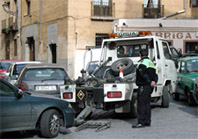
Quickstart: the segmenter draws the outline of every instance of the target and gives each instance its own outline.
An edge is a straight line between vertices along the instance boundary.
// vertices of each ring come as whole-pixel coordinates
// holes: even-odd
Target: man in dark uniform
[[[150,126],[151,124],[151,109],[150,105],[151,99],[151,95],[156,84],[158,79],[158,77],[156,73],[155,67],[153,63],[148,57],[148,52],[144,50],[141,50],[140,53],[141,60],[139,62],[137,66],[136,75],[136,83],[138,87],[137,102],[138,100],[137,108],[138,118],[138,122],[136,125],[132,125],[132,128],[140,128],[146,126]]]

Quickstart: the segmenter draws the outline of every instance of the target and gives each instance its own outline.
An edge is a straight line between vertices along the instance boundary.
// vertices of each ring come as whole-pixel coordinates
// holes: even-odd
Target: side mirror
[[[18,90],[16,97],[17,95],[18,100],[19,99],[23,96],[23,91],[19,89],[19,92]]]
[[[182,52],[181,48],[178,48],[177,51],[180,57],[182,56]]]

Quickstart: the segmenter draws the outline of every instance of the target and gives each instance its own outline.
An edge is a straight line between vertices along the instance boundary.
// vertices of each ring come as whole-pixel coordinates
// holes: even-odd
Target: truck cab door
[[[165,74],[164,75],[167,80],[171,80],[172,93],[173,92],[175,92],[176,88],[177,72],[176,67],[174,62],[171,58],[171,53],[167,42],[163,41],[162,42],[163,51],[164,55],[163,54],[164,58],[165,72]]]

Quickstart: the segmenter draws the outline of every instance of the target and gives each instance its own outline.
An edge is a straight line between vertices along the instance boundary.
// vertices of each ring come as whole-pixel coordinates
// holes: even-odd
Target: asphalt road
[[[193,139],[198,139],[198,107],[196,106],[192,107],[188,106],[184,99],[179,101],[171,101],[169,108],[163,108],[156,106],[152,106],[152,123],[151,127],[147,127],[139,129],[135,129],[131,128],[131,125],[136,122],[137,119],[128,119],[124,118],[121,119],[111,114],[103,119],[99,120],[107,120],[111,121],[111,128],[99,132],[95,132],[95,128],[89,128],[82,130],[78,132],[75,132],[76,127],[68,128],[65,134],[59,134],[58,139],[79,139],[77,138],[84,139],[131,139],[129,138],[138,139]],[[3,134],[2,133],[1,138],[39,138],[39,136],[33,133],[25,135],[17,132],[13,132],[9,133]]]

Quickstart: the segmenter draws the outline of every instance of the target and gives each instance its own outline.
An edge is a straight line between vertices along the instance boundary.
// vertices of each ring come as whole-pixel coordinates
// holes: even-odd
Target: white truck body
[[[117,38],[107,39],[103,40],[100,59],[99,68],[95,70],[96,72],[89,76],[84,78],[85,83],[82,85],[65,85],[61,87],[61,98],[66,100],[77,107],[84,108],[87,104],[97,108],[109,109],[113,107],[117,113],[128,113],[135,107],[133,98],[134,98],[137,91],[137,87],[135,83],[135,69],[129,73],[124,73],[124,78],[120,81],[116,81],[116,80],[108,82],[108,79],[111,79],[119,77],[119,73],[115,76],[117,70],[116,68],[121,68],[118,66],[122,66],[125,71],[131,70],[130,69],[126,59],[133,62],[133,67],[135,67],[140,59],[139,54],[139,50],[142,49],[148,50],[149,57],[154,63],[156,67],[156,71],[158,75],[158,80],[157,85],[152,94],[152,100],[156,102],[161,102],[162,106],[167,107],[169,106],[169,100],[168,93],[175,92],[177,75],[174,61],[171,58],[171,53],[167,40],[154,36],[145,36],[143,37]],[[120,46],[123,46],[125,55],[119,56],[119,50],[118,50]],[[63,94],[69,93],[73,93],[73,98],[65,98]],[[129,48],[133,51],[131,55],[128,54]],[[98,72],[103,74],[101,76],[97,75]],[[115,64],[117,61],[121,61],[121,63],[118,62],[118,65]],[[139,34],[137,32],[129,34]],[[105,66],[106,70],[102,70]],[[114,64],[116,67],[112,68]],[[111,44],[115,44],[112,47]],[[114,73],[112,75],[108,73]],[[134,112],[134,110],[131,111]]]

